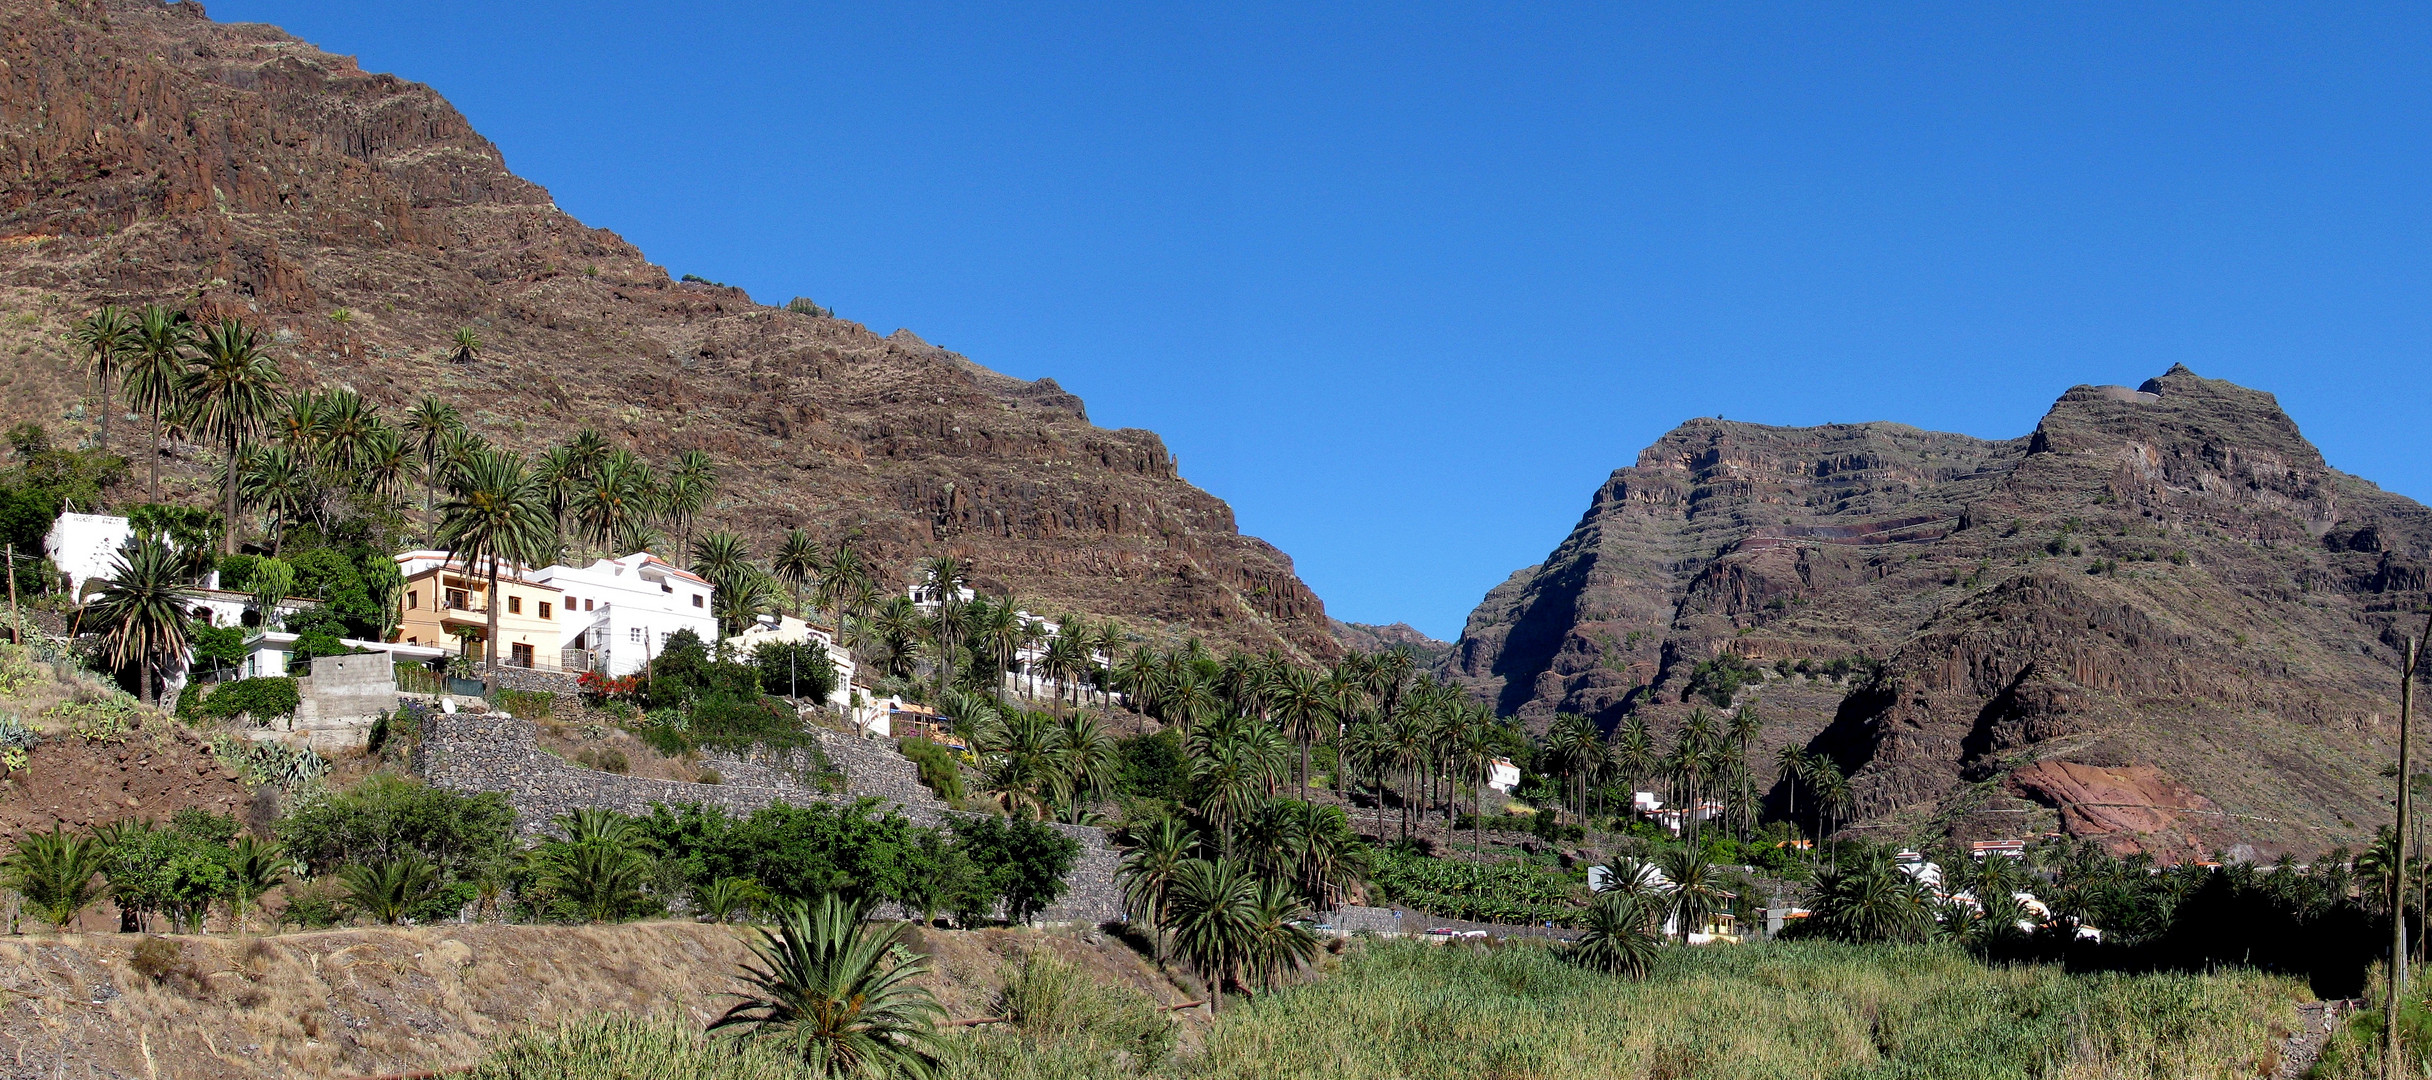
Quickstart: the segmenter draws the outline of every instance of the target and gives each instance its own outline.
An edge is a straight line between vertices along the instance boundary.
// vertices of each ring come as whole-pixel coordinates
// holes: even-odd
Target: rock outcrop
[[[1604,484],[1574,531],[1541,565],[1522,570],[1487,596],[1440,670],[1506,711],[1540,723],[1559,710],[1616,720],[1642,710],[1663,733],[1694,707],[1753,705],[1766,719],[1765,752],[1794,741],[1833,758],[1852,775],[1863,829],[1992,836],[2054,827],[2171,857],[2238,844],[2304,853],[2361,839],[2380,815],[2395,712],[2397,647],[2420,627],[2432,550],[2432,510],[2330,468],[2269,395],[2174,369],[2140,388],[2079,387],[2066,392],[2029,437],[1995,442],[1880,423],[1792,429],[1698,419],[1668,434]]]
[[[1321,604],[1274,547],[1238,534],[1228,505],[1179,479],[1173,457],[1155,433],[1093,427],[1080,400],[1046,378],[1032,383],[994,373],[903,330],[884,337],[854,322],[760,305],[738,289],[674,280],[625,240],[565,215],[432,89],[361,68],[264,25],[211,23],[196,2],[0,0],[0,344],[19,358],[0,378],[0,425],[28,419],[92,430],[89,386],[59,337],[66,324],[102,302],[180,304],[205,315],[239,314],[266,328],[292,381],[349,385],[393,411],[428,392],[452,401],[493,442],[532,451],[591,425],[655,458],[701,448],[726,465],[721,498],[703,517],[769,546],[784,529],[804,526],[825,542],[853,536],[890,579],[907,579],[917,558],[951,548],[966,554],[983,589],[1017,588],[1032,610],[1120,616],[1136,629],[1323,658],[1338,652]],[[217,463],[207,449],[179,446],[170,465],[173,493],[200,502]],[[484,345],[479,363],[447,364],[450,339],[470,327]],[[132,450],[141,426],[128,417],[113,434]]]

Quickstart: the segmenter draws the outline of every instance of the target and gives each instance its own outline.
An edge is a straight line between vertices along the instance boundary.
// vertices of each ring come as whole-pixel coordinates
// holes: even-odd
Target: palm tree
[[[782,908],[775,930],[762,929],[740,977],[746,988],[741,1000],[709,1026],[710,1031],[733,1028],[749,1039],[771,1042],[800,1057],[813,1075],[825,1077],[932,1077],[941,1046],[934,1027],[944,1014],[931,992],[917,983],[930,971],[926,958],[903,947],[907,923],[861,927],[861,912],[832,892],[810,905],[796,903]]]
[[[421,476],[421,467],[412,450],[397,430],[384,424],[373,430],[356,478],[356,489],[377,499],[389,509],[402,512],[409,485]]]
[[[442,452],[450,439],[465,432],[465,425],[455,408],[434,396],[425,396],[407,414],[404,426],[420,459],[426,484],[425,513],[435,512],[437,487],[442,474]]]
[[[150,416],[152,447],[148,496],[150,502],[160,502],[159,483],[164,415],[175,415],[181,403],[179,395],[188,360],[186,351],[193,341],[192,329],[185,316],[162,305],[146,306],[138,317],[133,346],[121,379],[129,402]]]
[[[341,868],[338,875],[345,886],[345,903],[357,912],[385,924],[394,925],[428,894],[437,876],[436,868],[418,856],[408,855],[400,858],[368,863],[352,863]]]
[[[1335,719],[1328,690],[1320,676],[1313,670],[1293,665],[1281,665],[1274,670],[1267,683],[1266,706],[1299,750],[1298,786],[1305,791],[1309,779],[1311,750],[1314,744],[1331,726]]]
[[[698,543],[691,546],[692,562],[689,569],[722,588],[751,569],[749,549],[739,535],[730,531],[719,531],[704,535]]]
[[[617,546],[632,528],[642,523],[649,513],[648,493],[643,486],[643,477],[637,461],[624,453],[610,453],[583,476],[583,484],[572,497],[572,510],[581,538],[604,549]],[[624,545],[628,551],[645,549],[631,545]]]
[[[387,427],[376,407],[364,401],[355,390],[340,387],[326,394],[321,404],[320,437],[324,466],[347,473],[360,472],[379,441],[379,433]]]
[[[963,585],[964,571],[961,561],[950,554],[942,554],[924,561],[924,571],[937,596],[937,608],[934,618],[937,649],[937,683],[940,693],[953,684],[952,669],[955,646],[962,636],[965,606],[960,594]]]
[[[1275,878],[1260,881],[1252,900],[1249,931],[1244,952],[1245,967],[1264,988],[1273,989],[1281,972],[1307,964],[1318,952],[1318,941],[1301,920],[1307,911],[1292,887],[1286,880]]]
[[[10,888],[20,893],[42,918],[56,928],[62,928],[102,895],[96,879],[107,860],[107,845],[99,839],[70,834],[56,823],[50,833],[32,832],[19,842],[14,853],[0,864],[0,876]]]
[[[313,503],[314,488],[305,466],[294,449],[286,445],[272,445],[259,448],[247,456],[240,489],[243,503],[261,507],[269,517],[273,558],[279,553],[287,531]]]
[[[1056,782],[1058,746],[1062,738],[1051,720],[1043,714],[1011,709],[994,722],[982,724],[974,741],[982,759],[982,780],[984,788],[1010,815],[1044,817],[1047,809],[1046,793]]]
[[[438,541],[471,573],[478,563],[487,577],[487,663],[495,669],[499,659],[499,621],[503,605],[498,591],[502,564],[537,562],[556,543],[542,488],[519,455],[503,452],[482,452],[452,482],[450,499],[442,505]]]
[[[699,450],[690,450],[680,455],[671,470],[661,499],[661,506],[672,524],[678,528],[681,545],[691,548],[691,532],[695,516],[707,506],[716,489],[716,471],[709,455]]]
[[[1113,789],[1121,764],[1121,746],[1095,718],[1083,713],[1076,713],[1061,722],[1054,747],[1058,795],[1077,815],[1080,807],[1089,799]]]
[[[77,325],[72,335],[88,356],[97,388],[96,399],[100,415],[99,434],[99,449],[106,454],[109,447],[109,421],[116,407],[113,385],[120,366],[136,350],[138,325],[122,309],[110,304],[105,304]]]
[[[1702,931],[1712,914],[1721,907],[1723,892],[1710,864],[1701,849],[1690,844],[1667,850],[1660,858],[1661,869],[1672,884],[1668,906],[1684,944],[1690,935]]]
[[[1595,970],[1636,978],[1644,976],[1656,955],[1658,939],[1652,928],[1655,918],[1643,898],[1625,892],[1609,891],[1598,894],[1587,908],[1582,922],[1585,932],[1570,954],[1585,966]]]
[[[1458,723],[1453,733],[1449,751],[1454,766],[1470,778],[1473,786],[1473,854],[1482,859],[1483,802],[1495,763],[1500,759],[1496,718],[1491,707],[1482,705],[1474,708],[1461,708],[1457,712]]]
[[[1055,687],[1054,702],[1059,713],[1064,708],[1067,691],[1072,692],[1077,706],[1079,680],[1089,666],[1087,648],[1076,631],[1075,620],[1068,615],[1042,655],[1040,667]]]
[[[467,326],[457,329],[453,337],[453,347],[450,356],[451,363],[468,364],[478,360],[483,347],[482,343],[474,331]]]
[[[137,668],[141,692],[148,703],[158,704],[155,676],[165,665],[186,654],[191,626],[187,611],[193,602],[183,560],[163,541],[149,534],[130,538],[117,555],[111,576],[87,613],[87,619],[107,628],[102,637],[111,663],[120,667],[132,664]]]
[[[263,894],[285,881],[287,867],[293,863],[281,844],[274,840],[264,840],[248,834],[236,838],[229,864],[232,916],[237,928],[243,930],[249,912]]]
[[[824,560],[816,543],[807,532],[799,528],[789,530],[781,542],[771,568],[777,580],[787,588],[794,607],[800,615],[804,591],[824,573]]]
[[[1166,957],[1167,893],[1199,844],[1199,837],[1179,818],[1166,815],[1137,835],[1135,844],[1124,854],[1117,872],[1128,912],[1150,923],[1156,960],[1162,965]]]
[[[777,610],[777,599],[766,577],[754,571],[740,574],[715,586],[714,614],[722,627],[722,632],[729,636],[737,634],[764,615]]]
[[[276,366],[261,349],[255,331],[240,320],[226,319],[206,329],[198,342],[194,363],[185,376],[180,396],[187,403],[187,426],[199,436],[220,441],[225,457],[223,507],[226,529],[223,539],[223,554],[235,554],[238,539],[237,488],[244,441],[258,434],[279,404],[278,392],[285,380]]]
[[[1879,854],[1871,851],[1845,868],[1836,866],[1815,880],[1812,921],[1821,933],[1840,940],[1859,942],[1895,942],[1923,940],[1931,931],[1934,919],[1920,896],[1919,883]]]
[[[1244,868],[1227,859],[1189,861],[1180,868],[1166,893],[1167,927],[1173,936],[1175,949],[1209,984],[1212,1012],[1221,1010],[1224,981],[1234,976],[1252,950],[1259,918],[1258,882]]]

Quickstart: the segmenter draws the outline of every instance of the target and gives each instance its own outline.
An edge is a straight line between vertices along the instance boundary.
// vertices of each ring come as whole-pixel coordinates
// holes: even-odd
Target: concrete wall
[[[778,801],[800,806],[820,802],[849,805],[865,797],[876,798],[915,824],[952,827],[956,820],[977,816],[944,809],[932,796],[925,799],[900,789],[901,778],[871,754],[882,753],[909,767],[891,748],[873,745],[844,748],[831,740],[831,758],[847,772],[848,793],[834,796],[794,782],[785,770],[759,762],[713,759],[713,766],[735,782],[711,785],[626,776],[579,767],[537,748],[533,722],[487,714],[435,714],[426,725],[416,763],[430,784],[462,791],[503,793],[510,800],[526,834],[538,834],[557,816],[585,806],[641,815],[657,804],[697,803],[744,815]],[[1063,898],[1040,917],[1043,921],[1097,923],[1122,916],[1120,892],[1113,877],[1119,860],[1100,829],[1056,824],[1050,826],[1082,844]],[[909,799],[855,788],[857,771],[889,793],[899,793]]]
[[[393,658],[387,652],[320,657],[311,661],[311,673],[297,678],[299,706],[294,716],[269,728],[248,732],[250,737],[306,746],[323,754],[364,746],[381,713],[396,710],[398,701]]]

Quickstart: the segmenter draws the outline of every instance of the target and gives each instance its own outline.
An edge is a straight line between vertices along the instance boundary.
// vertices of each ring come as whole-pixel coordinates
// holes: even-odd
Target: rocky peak
[[[2178,367],[2135,388],[2083,386],[2063,392],[2031,436],[1996,442],[1881,423],[1782,428],[1703,419],[1681,424],[1600,486],[1581,520],[1542,564],[1518,571],[1477,608],[1440,671],[1533,725],[1568,710],[1611,723],[1639,714],[1665,734],[1692,708],[1754,705],[1766,720],[1766,752],[1792,742],[1836,759],[1852,776],[1870,826],[1990,834],[2038,822],[2177,857],[2235,841],[2302,853],[2354,838],[2382,783],[2377,777],[2402,614],[2426,604],[2432,511],[2329,468],[2270,396]],[[2101,788],[2086,777],[2135,777],[2143,790],[2176,792],[2156,818],[2061,804]],[[2147,837],[2120,834],[2125,822],[2158,822]]]

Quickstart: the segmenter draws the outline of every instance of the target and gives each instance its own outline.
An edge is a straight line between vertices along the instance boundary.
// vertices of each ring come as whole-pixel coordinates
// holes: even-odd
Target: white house
[[[1490,764],[1486,782],[1488,788],[1508,795],[1520,781],[1520,774],[1515,764],[1506,758],[1497,758]]]
[[[644,551],[613,559],[602,559],[580,568],[558,565],[535,571],[532,577],[563,592],[562,644],[565,667],[569,670],[596,670],[615,678],[640,672],[675,633],[691,629],[705,644],[718,641],[713,586],[705,579]]]
[[[111,575],[120,549],[134,534],[128,518],[110,515],[63,513],[57,518],[44,543],[44,553],[66,578],[70,596],[80,598],[87,581],[106,579]]]
[[[739,655],[746,657],[761,644],[771,642],[791,644],[817,643],[823,646],[836,671],[836,683],[826,703],[840,713],[850,713],[855,664],[849,649],[840,649],[829,632],[795,617],[764,615],[725,642]]]

